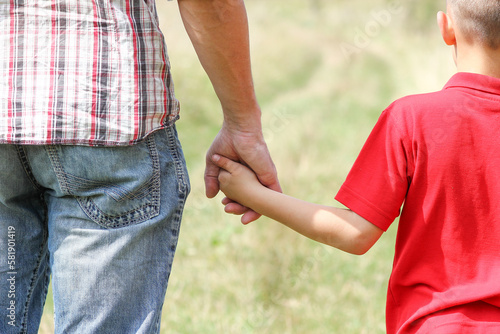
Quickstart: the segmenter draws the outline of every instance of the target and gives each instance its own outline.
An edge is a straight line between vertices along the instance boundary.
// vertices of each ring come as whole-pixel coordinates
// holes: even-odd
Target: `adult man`
[[[36,0],[0,2],[1,33],[0,72],[0,225],[2,232],[0,271],[0,333],[37,333],[50,275],[52,272],[56,333],[158,333],[161,310],[177,240],[182,211],[190,185],[174,125],[180,109],[174,96],[165,44],[159,28],[154,1]],[[258,174],[263,184],[279,190],[275,170],[261,133],[260,110],[255,97],[250,71],[246,15],[243,0],[178,0],[180,11],[191,40],[220,100],[224,115],[224,123],[207,156],[217,153],[246,163]],[[218,191],[218,169],[208,158],[205,178],[207,195],[212,198]],[[259,216],[249,210],[244,216],[249,222]],[[228,211],[241,212],[246,209],[235,203]]]

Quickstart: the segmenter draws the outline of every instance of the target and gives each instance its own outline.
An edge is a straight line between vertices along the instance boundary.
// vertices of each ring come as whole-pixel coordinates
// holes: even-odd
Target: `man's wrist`
[[[241,109],[224,110],[224,126],[230,129],[234,130],[243,131],[245,132],[250,131],[261,130],[261,110],[257,105],[256,107]]]

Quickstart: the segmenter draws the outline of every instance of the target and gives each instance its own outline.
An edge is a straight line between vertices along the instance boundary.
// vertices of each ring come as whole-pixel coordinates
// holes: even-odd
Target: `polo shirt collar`
[[[493,77],[475,73],[465,72],[458,72],[450,78],[450,79],[444,87],[444,89],[453,88],[463,88],[470,89],[500,96],[500,79]]]

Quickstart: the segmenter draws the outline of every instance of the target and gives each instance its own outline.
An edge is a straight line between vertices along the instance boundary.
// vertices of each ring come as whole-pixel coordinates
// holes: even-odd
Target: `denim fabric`
[[[176,247],[183,208],[190,186],[182,152],[174,126],[151,134],[145,141],[133,146],[122,147],[48,146],[30,146],[0,145],[0,333],[37,333],[50,276],[52,274],[56,333],[158,333],[162,307]]]

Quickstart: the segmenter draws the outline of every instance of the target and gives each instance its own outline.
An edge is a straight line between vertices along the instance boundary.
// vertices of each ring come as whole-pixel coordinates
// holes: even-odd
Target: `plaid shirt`
[[[0,143],[25,144],[129,145],[138,142],[153,131],[173,124],[178,117],[179,104],[174,96],[169,63],[163,36],[160,30],[154,0],[0,0]]]

